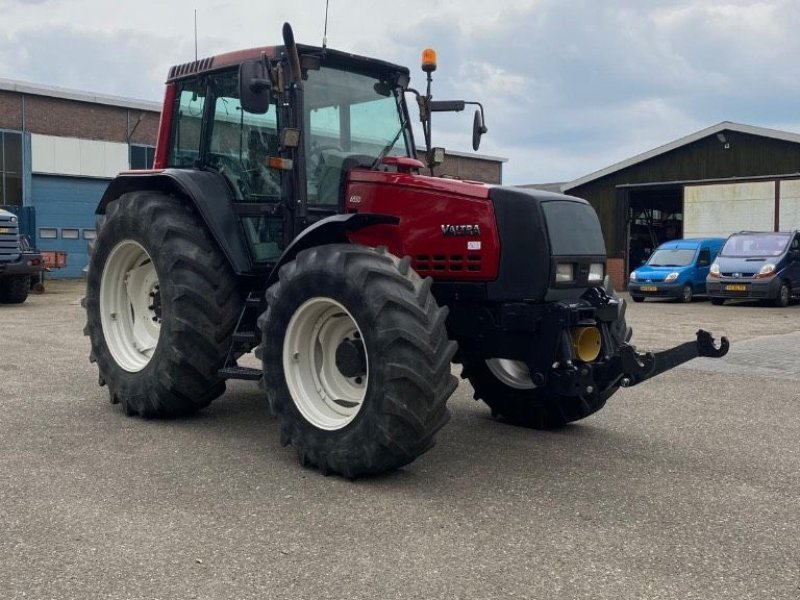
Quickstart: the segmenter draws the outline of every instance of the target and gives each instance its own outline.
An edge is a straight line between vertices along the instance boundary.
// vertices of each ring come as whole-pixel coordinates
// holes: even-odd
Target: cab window
[[[205,103],[206,89],[205,82],[199,78],[178,83],[172,124],[171,145],[167,166],[179,168],[191,168],[195,166],[199,157],[203,115]]]
[[[710,250],[707,248],[702,248],[699,253],[697,261],[697,266],[700,267],[709,266],[711,262]]]
[[[278,155],[277,111],[274,105],[264,114],[253,114],[243,110],[238,97],[238,73],[228,72],[214,77],[211,81],[214,91],[214,109],[208,148],[208,163],[228,179],[238,202],[277,202],[280,198],[281,188],[280,171],[267,167],[267,157]]]

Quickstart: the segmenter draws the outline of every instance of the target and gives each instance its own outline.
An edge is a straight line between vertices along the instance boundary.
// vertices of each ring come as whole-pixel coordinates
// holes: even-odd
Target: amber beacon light
[[[421,64],[422,62],[422,71],[429,73],[435,71],[437,67],[437,58],[436,51],[431,48],[427,48],[423,50]]]

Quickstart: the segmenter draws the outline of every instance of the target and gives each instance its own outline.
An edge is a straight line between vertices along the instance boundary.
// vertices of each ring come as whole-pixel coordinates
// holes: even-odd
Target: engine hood
[[[355,169],[349,173],[349,182],[385,184],[390,184],[396,186],[415,188],[429,192],[436,192],[448,195],[457,195],[483,199],[489,199],[490,191],[494,186],[476,181],[449,179],[401,172]]]

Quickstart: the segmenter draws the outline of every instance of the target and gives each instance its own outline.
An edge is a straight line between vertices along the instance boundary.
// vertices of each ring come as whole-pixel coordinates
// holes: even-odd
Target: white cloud
[[[480,152],[510,158],[505,167],[506,181],[514,183],[571,179],[725,119],[763,126],[800,130],[796,101],[800,91],[794,63],[800,52],[800,4],[794,0],[510,0],[495,3],[473,0],[411,0],[401,3],[372,0],[330,0],[329,46],[411,66],[413,85],[422,88],[425,81],[418,69],[420,49],[433,45],[440,55],[433,90],[438,99],[480,100],[485,106],[488,131]],[[197,7],[199,52],[203,56],[239,48],[279,43],[281,23],[291,21],[298,41],[318,45],[322,40],[325,0],[299,0],[293,3],[207,0],[163,3],[152,0],[90,0],[30,1],[0,0],[3,27],[0,33],[0,77],[158,100],[168,66],[194,58],[193,15]],[[457,151],[470,148],[471,114],[437,115],[433,139]]]

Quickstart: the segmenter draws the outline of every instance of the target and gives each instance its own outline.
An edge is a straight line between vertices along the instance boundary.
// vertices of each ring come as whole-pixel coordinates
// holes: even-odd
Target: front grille
[[[756,272],[735,272],[739,274],[734,278],[750,278],[754,276]],[[721,272],[722,276],[727,277],[733,277],[734,272]]]
[[[17,221],[11,222],[12,217],[7,215],[0,215],[0,263],[7,262],[12,262],[18,260],[20,253],[18,225]]]
[[[421,254],[415,256],[414,269],[422,275],[429,275],[439,273],[448,273],[481,272],[481,254],[467,254],[451,255],[439,254],[427,255]]]

